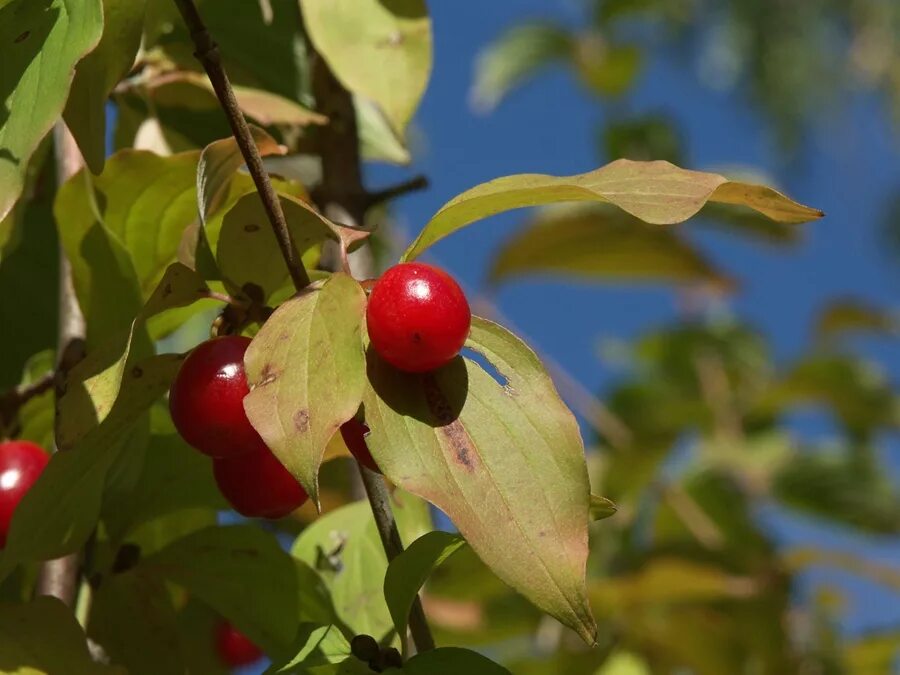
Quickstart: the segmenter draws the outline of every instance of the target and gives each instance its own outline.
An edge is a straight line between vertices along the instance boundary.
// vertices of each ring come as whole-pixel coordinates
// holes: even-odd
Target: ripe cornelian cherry
[[[25,494],[37,480],[49,462],[49,456],[41,447],[31,442],[22,440],[16,440],[0,443],[0,548],[5,546],[11,520],[16,509]]]
[[[253,449],[262,443],[262,439],[250,423],[243,408],[243,399],[249,392],[243,361],[250,339],[242,336],[226,336],[212,339],[198,345],[185,359],[170,389],[169,402],[171,415],[176,429],[186,442],[203,453],[213,457],[225,457],[243,453]]]
[[[340,428],[341,435],[347,447],[351,453],[358,462],[374,472],[381,473],[368,448],[365,437],[370,431],[367,425],[355,418],[351,418],[348,422],[344,423]]]
[[[245,453],[213,460],[214,477],[221,493],[236,511],[244,516],[274,519],[284,517],[302,505],[309,498],[304,489],[264,444],[260,440],[254,449]]]
[[[401,263],[387,270],[374,285],[369,297],[367,309],[367,327],[372,346],[382,358],[400,370],[411,372],[426,372],[442,366],[458,354],[468,336],[471,320],[471,312],[463,291],[452,277],[441,269],[421,263]]]
[[[262,657],[263,653],[252,641],[239,631],[229,622],[222,620],[215,625],[215,645],[218,656],[223,665],[232,668],[244,666],[253,663]]]

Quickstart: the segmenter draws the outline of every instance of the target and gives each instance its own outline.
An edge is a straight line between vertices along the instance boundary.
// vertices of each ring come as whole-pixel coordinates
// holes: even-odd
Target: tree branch
[[[50,371],[31,384],[15,387],[0,395],[0,439],[4,436],[13,425],[20,409],[33,398],[47,392],[54,386],[56,379],[55,371]]]
[[[313,89],[318,111],[329,117],[329,123],[319,130],[319,144],[322,160],[322,181],[318,194],[322,202],[317,204],[327,216],[351,226],[363,225],[366,210],[370,203],[362,179],[362,171],[355,111],[351,95],[336,79],[325,61],[319,55],[314,55]],[[403,546],[392,510],[388,490],[383,477],[360,466],[360,474],[388,561],[392,560],[403,551]],[[434,642],[420,601],[417,597],[410,612],[409,625],[414,645],[419,652],[434,649]]]
[[[369,208],[377,205],[412,192],[423,190],[429,188],[429,180],[424,174],[420,174],[408,180],[378,191],[368,193],[366,201]]]
[[[69,370],[83,358],[85,351],[84,339],[86,334],[85,320],[78,302],[73,283],[70,263],[61,244],[59,250],[59,291],[57,365],[54,380],[57,404],[55,418],[55,426],[58,435],[60,417],[58,403],[64,391],[65,383]],[[41,564],[34,594],[56,597],[70,607],[74,607],[79,587],[80,567],[80,553],[74,553],[58,559],[45,561]],[[55,151],[59,187],[83,166],[82,158],[74,138],[61,120],[54,129]]]
[[[204,67],[231,128],[247,167],[254,181],[295,287],[298,291],[309,284],[310,280],[295,246],[278,197],[271,183],[268,173],[265,169],[257,147],[251,135],[245,119],[239,107],[229,80],[222,64],[218,47],[208,31],[193,0],[174,0],[196,46],[195,56]]]

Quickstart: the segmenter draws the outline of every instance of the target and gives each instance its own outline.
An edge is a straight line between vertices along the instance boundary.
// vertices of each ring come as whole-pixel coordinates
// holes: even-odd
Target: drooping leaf
[[[291,99],[268,90],[233,84],[233,91],[239,107],[249,117],[264,126],[281,125],[299,126],[320,125],[327,123],[327,118],[322,115]],[[183,100],[192,108],[203,106],[210,108],[217,106],[214,90],[207,76],[203,73],[186,70],[164,73],[143,83],[158,104],[168,107],[182,107],[177,104]]]
[[[120,332],[102,345],[90,351],[69,373],[65,393],[59,402],[59,418],[57,443],[61,449],[70,447],[80,438],[103,421],[113,408],[126,381],[141,387],[142,368],[134,364],[148,350],[145,326],[147,320],[166,310],[187,305],[202,297],[208,290],[202,279],[195,272],[176,262],[168,267],[157,288],[134,320],[129,330]],[[133,366],[130,380],[124,377],[129,366]]]
[[[161,157],[145,151],[124,150],[109,158],[103,173],[90,184],[84,170],[74,176],[59,190],[54,211],[60,227],[62,243],[71,262],[75,289],[87,321],[89,346],[128,327],[161,278],[168,265],[174,262],[184,229],[196,219],[195,171],[199,153],[191,152],[169,157]]]
[[[86,637],[70,609],[55,597],[37,597],[27,604],[0,604],[0,672],[20,675],[53,675],[64,673],[68,675],[126,675],[122,669],[103,665],[94,661],[88,650]]]
[[[467,347],[480,353],[499,371],[503,385],[477,364],[460,356],[432,374],[416,375],[398,372],[368,350],[368,385],[363,401],[366,421],[372,431],[366,440],[377,463],[391,481],[436,505],[450,517],[470,545],[501,579],[592,643],[597,631],[587,603],[584,586],[589,514],[589,486],[581,437],[573,415],[563,404],[538,358],[528,347],[498,325],[474,316]]]
[[[304,21],[310,40],[338,78],[351,92],[365,96],[378,104],[401,136],[412,117],[425,90],[431,70],[432,47],[431,24],[424,0],[300,0]]]
[[[219,206],[226,196],[233,175],[244,163],[243,157],[234,137],[228,137],[206,146],[200,154],[197,167],[197,201],[201,222],[205,224],[209,214]],[[251,124],[250,129],[254,141],[261,156],[286,153],[286,149],[282,148],[267,132]]]
[[[345,274],[335,274],[320,288],[313,288],[282,304],[263,326],[247,350],[245,363],[250,394],[243,400],[248,418],[274,453],[305,488],[314,502],[318,504],[318,470],[327,444],[339,427],[356,413],[362,399],[365,375],[361,328],[365,306],[365,295],[359,284]]]
[[[78,60],[95,46],[101,37],[103,25],[101,0],[7,0],[0,5],[0,78],[0,220],[4,219],[15,203],[22,189],[30,157],[62,112]]]
[[[518,208],[560,202],[585,201],[608,202],[649,224],[671,224],[681,222],[693,216],[709,201],[743,205],[758,211],[777,221],[796,223],[805,222],[823,216],[822,212],[799,204],[770,188],[731,181],[717,174],[685,170],[664,161],[641,162],[619,159],[595,171],[568,177],[558,177],[536,174],[523,174],[499,178],[466,191],[445,204],[433,217],[403,255],[402,260],[413,259],[434,243],[472,222],[500,212]]]
[[[816,321],[815,330],[816,336],[821,339],[830,339],[842,334],[860,332],[887,335],[897,335],[900,331],[900,317],[889,311],[871,305],[864,302],[847,298],[835,300],[822,309]]]
[[[388,563],[367,502],[357,502],[339,508],[320,517],[302,532],[292,546],[291,554],[317,570],[330,592],[338,618],[356,634],[364,633],[380,638],[390,630],[393,624],[384,598],[383,582]],[[392,496],[392,504],[402,539],[410,543],[430,529],[427,506],[420,499],[397,491]]]
[[[140,361],[124,376],[128,382],[121,387],[123,392],[103,423],[88,432],[68,451],[55,453],[42,475],[21,501],[12,520],[7,545],[0,557],[0,577],[5,576],[19,561],[54,558],[76,551],[82,546],[96,525],[99,516],[107,474],[120,453],[128,451],[136,444],[146,442],[147,419],[143,414],[167,389],[181,362],[174,355],[161,355]]]
[[[64,112],[64,118],[76,141],[87,166],[95,174],[99,174],[103,169],[106,154],[106,104],[111,91],[132,67],[141,41],[146,0],[103,0],[103,35],[95,49],[78,64]]]
[[[710,263],[703,254],[673,230],[649,225],[630,215],[610,209],[581,209],[543,213],[504,244],[494,259],[490,274],[493,281],[498,282],[529,274],[551,274],[601,281],[644,281],[683,284],[703,283],[725,288],[731,285],[730,280]]]
[[[404,165],[410,164],[411,159],[410,154],[405,144],[404,138],[394,129],[382,110],[372,102],[362,96],[354,96],[354,102],[361,154],[367,161],[381,161]]]
[[[384,581],[384,594],[398,635],[405,637],[410,610],[419,591],[426,582],[432,571],[460,549],[467,542],[456,534],[433,530],[413,542],[389,564]]]
[[[326,624],[333,623],[333,614],[328,597],[317,576],[309,567],[288,555],[280,546],[276,538],[254,526],[210,527],[183,537],[141,563],[141,568],[160,574],[211,606],[275,659],[289,657],[298,630],[303,622]]]
[[[474,82],[470,97],[476,109],[487,111],[495,108],[508,93],[534,76],[542,69],[572,56],[574,43],[571,33],[564,28],[546,21],[517,24],[493,42],[478,55],[475,66]]]
[[[263,298],[267,299],[289,281],[289,275],[280,249],[259,196],[255,191],[240,198],[225,214],[215,243],[218,268],[229,291],[235,294],[241,294],[246,284],[252,284],[260,289]],[[311,267],[309,256],[318,257],[317,246],[328,239],[336,240],[337,236],[331,228],[336,226],[326,221],[302,202],[281,194],[280,200],[294,243],[306,266]]]
[[[418,654],[407,662],[402,669],[405,673],[411,673],[415,675],[457,675],[462,672],[471,675],[511,675],[510,671],[477,652],[455,647],[444,647]]]
[[[177,616],[168,592],[161,580],[138,568],[127,572],[113,575],[105,579],[93,597],[89,628],[89,637],[102,647],[113,663],[127,667],[129,675],[159,675],[163,673],[186,672],[178,634]]]

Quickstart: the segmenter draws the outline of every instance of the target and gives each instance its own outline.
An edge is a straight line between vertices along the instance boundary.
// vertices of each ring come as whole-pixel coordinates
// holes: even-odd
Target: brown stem
[[[19,411],[30,400],[46,392],[52,388],[56,380],[55,371],[49,371],[36,381],[28,385],[15,387],[0,395],[0,440],[13,427]]]
[[[204,67],[227,119],[259,194],[296,289],[300,290],[309,284],[310,280],[295,246],[278,197],[273,187],[256,145],[252,138],[246,121],[239,107],[229,80],[222,64],[218,47],[208,31],[193,0],[175,0],[196,48],[195,56]]]
[[[368,207],[374,206],[412,192],[423,190],[429,188],[429,182],[427,176],[420,174],[408,180],[378,191],[368,193],[366,201]]]
[[[84,355],[84,341],[86,333],[85,321],[75,293],[70,264],[64,250],[60,244],[59,253],[59,292],[57,362],[55,385],[57,405],[55,419],[55,427],[58,435],[60,417],[58,403],[64,390],[65,380],[69,371]],[[74,553],[57,559],[45,561],[41,564],[34,594],[56,597],[70,607],[74,607],[79,586],[80,554]],[[59,186],[83,167],[83,160],[73,137],[61,120],[54,129],[55,149]]]
[[[399,534],[391,507],[388,489],[382,476],[359,463],[360,473],[376,524],[388,561],[391,561],[403,552],[404,548]],[[435,649],[434,639],[431,634],[420,598],[416,596],[410,612],[409,627],[413,642],[418,652]],[[403,641],[406,636],[400,636]]]
[[[322,182],[318,193],[323,201],[317,205],[328,216],[350,226],[362,225],[369,202],[362,180],[362,171],[355,111],[352,96],[336,79],[324,59],[314,54],[313,88],[318,110],[330,119],[328,125],[320,129],[319,147],[322,159]],[[387,558],[391,561],[404,550],[391,506],[389,493],[383,477],[360,466],[360,475]],[[415,648],[419,652],[434,649],[434,642],[420,601],[417,597],[409,615],[409,626]]]

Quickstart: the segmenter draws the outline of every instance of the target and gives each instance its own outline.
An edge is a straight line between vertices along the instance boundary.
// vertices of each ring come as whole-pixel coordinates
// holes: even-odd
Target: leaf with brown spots
[[[501,383],[471,359],[459,357],[435,372],[424,375],[401,373],[381,360],[370,349],[366,357],[369,382],[363,401],[366,421],[372,431],[366,441],[378,465],[393,483],[430,501],[449,516],[478,555],[502,579],[541,609],[577,631],[589,644],[595,641],[596,627],[588,605],[585,586],[590,494],[583,444],[576,421],[561,399],[536,355],[523,342],[497,324],[474,316],[467,347],[482,354],[506,380]]]
[[[320,287],[309,289],[282,304],[261,328],[245,355],[247,377],[251,390],[243,402],[250,421],[279,459],[305,488],[318,506],[318,471],[327,445],[342,423],[354,415],[361,402],[365,378],[365,365],[361,333],[366,296],[357,282],[344,274],[335,274]]]

